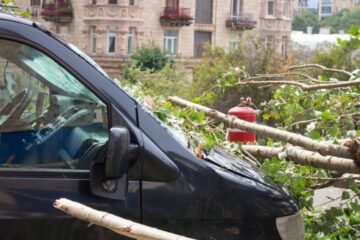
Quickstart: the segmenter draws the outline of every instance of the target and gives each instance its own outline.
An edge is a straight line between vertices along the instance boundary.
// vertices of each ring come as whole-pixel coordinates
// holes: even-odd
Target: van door
[[[109,104],[87,87],[71,73],[47,55],[31,46],[10,40],[0,39],[0,201],[0,231],[1,239],[119,239],[119,235],[113,234],[109,230],[94,226],[87,227],[88,223],[74,219],[53,208],[53,202],[58,198],[66,198],[77,201],[100,210],[107,211],[140,222],[140,185],[139,180],[136,176],[129,181],[127,198],[122,201],[97,197],[91,194],[89,180],[90,168],[94,162],[104,161],[107,151],[107,145],[110,127],[108,116],[111,116]]]

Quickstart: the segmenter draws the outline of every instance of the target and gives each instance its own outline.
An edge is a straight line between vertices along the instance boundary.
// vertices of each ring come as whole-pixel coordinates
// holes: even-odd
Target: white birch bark
[[[309,165],[314,167],[319,168],[345,173],[360,173],[360,168],[358,168],[354,161],[350,159],[342,158],[331,156],[324,156],[318,153],[310,151],[305,150],[298,147],[289,146],[276,148],[270,147],[261,146],[253,145],[244,145],[241,147],[254,156],[257,157],[269,158],[278,156],[280,153],[285,152],[287,157],[291,159],[295,163],[303,165]]]
[[[218,120],[223,122],[227,124],[232,128],[236,128],[241,130],[251,132],[278,140],[286,143],[290,143],[297,146],[300,146],[308,150],[321,153],[323,155],[328,155],[335,156],[343,158],[347,158],[356,159],[356,156],[351,156],[350,151],[348,148],[340,145],[336,145],[325,142],[321,142],[315,141],[309,138],[302,135],[278,129],[254,123],[247,122],[243,120],[239,119],[234,116],[230,116],[223,113],[207,107],[194,103],[188,101],[177,97],[169,97],[169,101],[177,105],[184,107],[189,107],[195,109],[199,111],[203,111],[207,116]]]
[[[64,198],[62,198],[55,201],[54,207],[72,216],[80,219],[109,229],[124,236],[136,239],[143,240],[192,240],[192,239],[171,233],[147,226],[113,215],[109,213],[95,210],[84,205]]]

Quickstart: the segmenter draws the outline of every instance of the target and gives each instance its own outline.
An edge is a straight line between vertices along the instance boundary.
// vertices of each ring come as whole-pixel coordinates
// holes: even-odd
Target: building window
[[[330,6],[324,6],[320,8],[322,9],[321,10],[322,14],[324,14],[328,15],[332,14],[332,7]]]
[[[194,57],[201,57],[203,54],[205,50],[205,48],[204,48],[206,44],[212,44],[211,40],[212,38],[212,34],[211,32],[199,31],[195,31],[194,42]]]
[[[135,5],[135,0],[129,0],[129,5],[131,6]]]
[[[165,30],[164,33],[164,43],[163,41],[164,48],[164,52],[169,55],[177,55],[178,47],[178,31],[176,30]]]
[[[268,48],[272,47],[274,42],[275,42],[275,37],[273,35],[269,35],[267,36],[266,36],[265,40],[265,44],[267,48]]]
[[[241,17],[241,16],[243,13],[243,0],[232,0],[231,9],[232,16],[233,18],[237,18]]]
[[[274,0],[268,0],[267,9],[267,15],[270,16],[274,16]]]
[[[128,34],[128,53],[129,55],[133,53],[134,51],[135,45],[136,29],[135,27],[129,27]]]
[[[30,2],[31,6],[40,6],[41,4],[41,0],[31,0],[31,4]]]
[[[97,37],[96,30],[96,26],[91,26],[91,51],[92,53],[96,53],[96,43]]]
[[[117,4],[117,0],[108,0],[108,3],[111,4]]]
[[[108,32],[108,53],[112,54],[116,52],[116,32],[117,32],[115,27],[109,27]]]
[[[196,23],[207,24],[212,24],[213,12],[213,0],[196,0],[195,17],[195,21]]]
[[[235,40],[230,40],[229,43],[229,50],[232,51],[233,51],[239,48],[239,41]]]
[[[92,0],[92,4],[95,5],[97,4],[97,0]]]
[[[282,38],[282,43],[281,47],[282,51],[282,55],[285,59],[287,56],[287,38],[288,37],[284,36]]]

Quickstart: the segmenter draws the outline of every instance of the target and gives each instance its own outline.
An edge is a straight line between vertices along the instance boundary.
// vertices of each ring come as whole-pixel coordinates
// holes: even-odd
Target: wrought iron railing
[[[42,6],[41,17],[42,15],[45,19],[48,18],[57,18],[66,17],[68,18],[73,16],[73,10],[71,4],[72,3],[68,0],[59,0],[52,3],[46,3],[46,1],[43,2]]]
[[[162,20],[178,20],[189,21],[193,20],[193,17],[191,15],[191,9],[189,8],[181,8],[165,7],[163,13],[163,14],[161,17]]]
[[[237,29],[251,29],[255,27],[257,22],[253,20],[253,18],[252,14],[242,13],[237,13],[235,14],[230,14],[226,22],[226,25],[229,27]]]

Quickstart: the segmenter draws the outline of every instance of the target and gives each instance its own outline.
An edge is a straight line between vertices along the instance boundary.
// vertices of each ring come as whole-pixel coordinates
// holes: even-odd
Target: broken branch
[[[321,70],[330,72],[343,74],[345,75],[349,75],[347,76],[352,77],[353,75],[352,73],[345,70],[335,69],[326,67],[319,64],[304,64],[302,65],[298,65],[292,66],[287,69],[290,71],[297,70],[307,68],[317,68]]]
[[[305,165],[309,165],[314,167],[319,168],[345,173],[360,173],[360,168],[358,168],[354,161],[346,158],[342,158],[331,156],[324,156],[316,152],[309,151],[296,147],[290,146],[276,148],[270,147],[250,145],[243,145],[242,148],[249,152],[253,155],[258,157],[267,158],[276,157],[280,152],[285,152],[287,156],[294,162],[298,164]]]
[[[54,207],[72,216],[89,222],[109,229],[124,236],[136,239],[143,240],[166,240],[170,239],[179,240],[191,240],[191,239],[171,233],[137,223],[131,221],[111,214],[93,209],[79,203],[71,201],[62,197],[61,199],[55,200]]]
[[[208,116],[223,122],[229,125],[229,127],[236,128],[245,131],[251,132],[278,140],[286,143],[290,143],[297,146],[300,146],[311,151],[319,152],[324,155],[330,155],[345,158],[352,158],[356,159],[356,156],[351,156],[349,149],[346,147],[323,142],[318,142],[311,139],[302,135],[266,126],[261,125],[256,123],[252,123],[239,119],[234,116],[229,116],[223,113],[207,107],[187,101],[178,97],[169,97],[169,101],[177,105],[185,107],[189,107],[195,109],[199,111],[203,111]]]
[[[347,87],[356,86],[360,85],[360,80],[346,81],[333,83],[323,84],[310,85],[303,83],[294,81],[274,80],[265,80],[257,81],[251,79],[251,78],[249,79],[244,79],[233,85],[270,85],[268,84],[275,85],[290,85],[298,87],[304,91],[311,91],[323,89],[327,89],[342,88]]]

